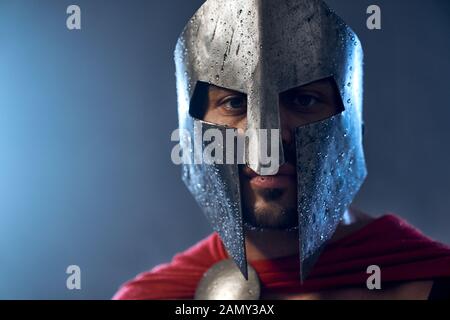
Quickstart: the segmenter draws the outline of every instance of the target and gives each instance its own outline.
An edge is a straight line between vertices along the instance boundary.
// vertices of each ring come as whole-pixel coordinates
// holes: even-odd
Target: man
[[[355,33],[320,0],[208,0],[189,22],[179,39],[175,53],[179,107],[180,128],[190,133],[195,140],[210,130],[257,133],[244,140],[244,163],[204,162],[186,162],[183,166],[183,180],[196,199],[216,233],[185,252],[176,256],[171,263],[160,266],[128,283],[115,295],[117,299],[388,299],[427,299],[440,293],[450,275],[450,249],[427,238],[392,214],[376,220],[350,206],[367,175],[363,150],[362,93],[363,56],[361,44]],[[213,154],[230,153],[230,146],[223,141]],[[183,150],[192,150],[191,139],[182,139]],[[271,148],[271,162],[265,162],[268,153],[264,146]],[[204,149],[214,141],[202,140]],[[265,142],[263,133],[268,131],[270,138]]]

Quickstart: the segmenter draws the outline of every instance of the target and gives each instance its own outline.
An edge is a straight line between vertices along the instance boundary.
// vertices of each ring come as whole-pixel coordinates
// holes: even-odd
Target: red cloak
[[[358,231],[343,239],[328,245],[324,250],[308,279],[301,286],[299,272],[299,259],[298,255],[268,260],[250,261],[260,277],[263,292],[292,294],[324,291],[347,287],[364,287],[369,276],[366,272],[369,266],[376,265],[382,269],[382,283],[405,281],[431,280],[443,277],[450,277],[450,247],[434,241],[424,235],[403,220],[393,215],[386,215],[374,221]],[[176,255],[171,263],[160,265],[148,272],[143,273],[124,285],[112,299],[155,300],[193,299],[197,285],[205,272],[214,264],[224,259],[228,259],[228,255],[218,235],[215,233],[184,252]]]

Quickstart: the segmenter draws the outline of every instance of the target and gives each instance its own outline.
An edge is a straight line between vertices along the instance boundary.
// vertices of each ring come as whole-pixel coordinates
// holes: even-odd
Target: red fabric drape
[[[402,281],[429,280],[441,277],[450,277],[450,248],[430,239],[395,215],[386,215],[376,220],[360,230],[345,238],[328,245],[323,252],[307,281],[301,286],[299,279],[299,255],[268,260],[254,261],[250,262],[259,275],[262,285],[262,290],[274,293],[300,293],[325,291],[343,287],[364,286],[368,277],[366,270],[371,265],[377,265],[382,269],[382,283]],[[148,272],[142,274],[124,285],[113,298],[116,299],[131,299],[135,300],[148,299],[192,299],[199,281],[205,272],[214,264],[224,259],[228,259],[228,255],[218,235],[214,233],[186,251],[175,256],[171,263],[161,265]]]

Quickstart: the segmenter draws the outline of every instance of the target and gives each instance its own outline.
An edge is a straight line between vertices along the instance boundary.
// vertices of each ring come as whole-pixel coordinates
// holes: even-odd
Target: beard
[[[250,230],[259,231],[269,230],[288,231],[298,230],[299,222],[299,216],[297,206],[297,183],[295,183],[295,187],[290,189],[266,189],[252,190],[247,181],[243,188],[244,192],[243,197],[243,219],[244,227]],[[295,143],[287,144],[283,143],[285,161],[295,167],[297,162],[296,153],[296,148]],[[248,195],[253,194],[253,196]]]
[[[282,199],[286,191],[282,189],[268,189],[259,191],[261,197],[265,199],[267,205],[260,207],[256,205],[252,207],[249,206],[244,203],[243,216],[244,227],[250,230],[257,231],[272,230],[287,231],[298,230],[298,215],[296,206],[286,206],[282,204]]]

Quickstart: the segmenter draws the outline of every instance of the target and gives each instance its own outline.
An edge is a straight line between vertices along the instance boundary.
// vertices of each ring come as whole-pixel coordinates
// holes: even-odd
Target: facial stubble
[[[265,206],[259,206],[256,204],[251,205],[245,201],[244,202],[243,214],[244,224],[247,228],[254,230],[290,230],[295,229],[298,225],[297,207],[287,206],[283,204],[284,197],[287,192],[285,189],[264,189],[257,191],[258,196],[264,199]]]

